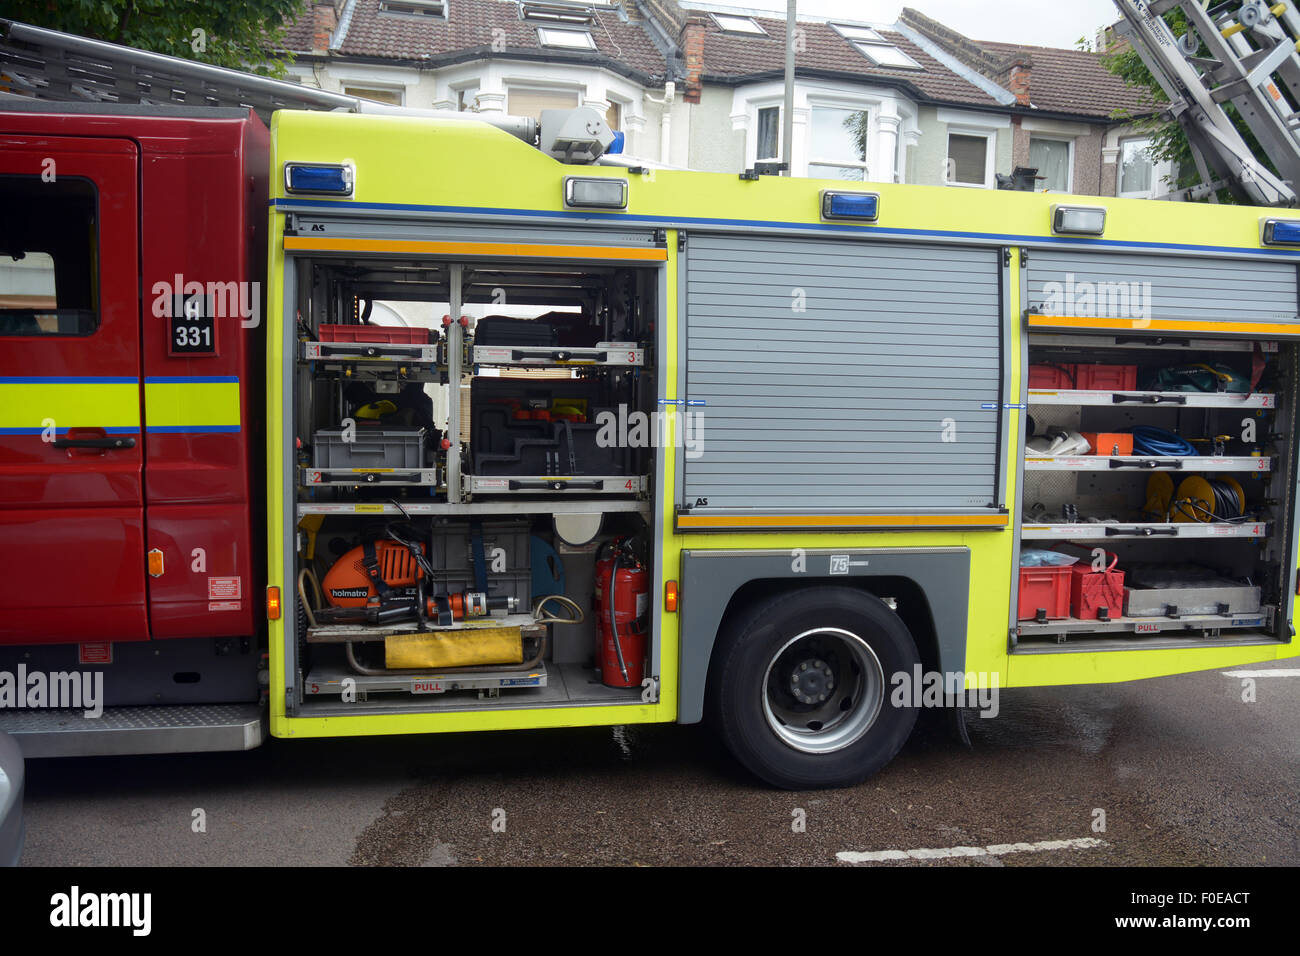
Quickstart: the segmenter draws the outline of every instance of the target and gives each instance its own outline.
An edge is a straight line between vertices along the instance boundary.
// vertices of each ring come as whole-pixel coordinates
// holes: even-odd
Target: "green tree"
[[[1132,46],[1126,44],[1101,58],[1107,69],[1130,84],[1146,91],[1148,95],[1145,108],[1134,112],[1118,110],[1111,115],[1113,120],[1130,123],[1152,138],[1150,152],[1154,159],[1174,162],[1176,171],[1174,179],[1165,183],[1172,189],[1181,189],[1199,184],[1200,180],[1190,144],[1181,125],[1167,116],[1169,98]],[[1224,109],[1257,159],[1276,174],[1276,168],[1263,152],[1254,136],[1231,104],[1223,104]],[[1183,37],[1189,30],[1185,15],[1175,8],[1163,16],[1177,37]],[[1217,198],[1220,202],[1231,203],[1235,201],[1228,189],[1218,190]],[[1197,56],[1208,56],[1208,50],[1201,44]]]
[[[7,18],[72,34],[207,63],[282,77],[293,55],[283,47],[287,25],[303,13],[307,0],[7,0],[2,14]]]

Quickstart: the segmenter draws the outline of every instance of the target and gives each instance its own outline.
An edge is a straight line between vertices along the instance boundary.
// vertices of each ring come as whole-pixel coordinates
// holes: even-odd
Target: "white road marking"
[[[1226,676],[1241,678],[1282,677],[1300,677],[1300,669],[1270,669],[1266,670],[1235,670],[1221,672]]]
[[[1063,840],[1048,840],[1031,843],[1020,842],[1016,843],[991,845],[983,847],[964,846],[943,848],[925,848],[908,850],[854,851],[840,851],[835,855],[839,861],[849,863],[884,862],[914,859],[926,860],[965,857],[1000,856],[1014,853],[1072,849],[1088,849],[1107,845],[1105,841],[1095,838],[1075,838]]]

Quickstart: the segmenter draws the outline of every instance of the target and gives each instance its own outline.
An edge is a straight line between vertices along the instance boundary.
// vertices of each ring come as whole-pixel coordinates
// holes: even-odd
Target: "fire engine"
[[[616,137],[591,110],[544,113],[539,121],[404,111],[1,21],[0,65],[17,95],[0,100],[0,545],[9,556],[0,584],[0,668],[12,691],[0,719],[29,757],[245,749],[271,737],[298,738],[712,721],[738,760],[771,785],[794,788],[846,785],[876,772],[904,746],[924,701],[907,682],[938,674],[949,706],[971,689],[1120,682],[1295,657],[1300,214],[1280,209],[657,170],[619,156]],[[54,700],[61,689],[103,687],[97,702]]]

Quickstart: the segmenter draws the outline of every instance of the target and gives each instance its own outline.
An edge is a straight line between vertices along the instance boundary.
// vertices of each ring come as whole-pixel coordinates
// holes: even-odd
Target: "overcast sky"
[[[909,6],[974,39],[1072,48],[1080,37],[1095,38],[1098,28],[1117,21],[1119,14],[1112,0],[908,0],[901,2],[886,0],[799,0],[799,13],[882,23],[894,23],[903,6]],[[718,6],[731,6],[785,12],[786,0],[700,0]]]

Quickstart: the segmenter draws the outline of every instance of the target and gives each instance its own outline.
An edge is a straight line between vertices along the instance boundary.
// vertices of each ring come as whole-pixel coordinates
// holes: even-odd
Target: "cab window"
[[[0,176],[0,210],[4,211],[0,233],[0,336],[72,336],[93,334],[98,325],[96,188],[88,180],[72,178],[45,181],[39,176]]]

